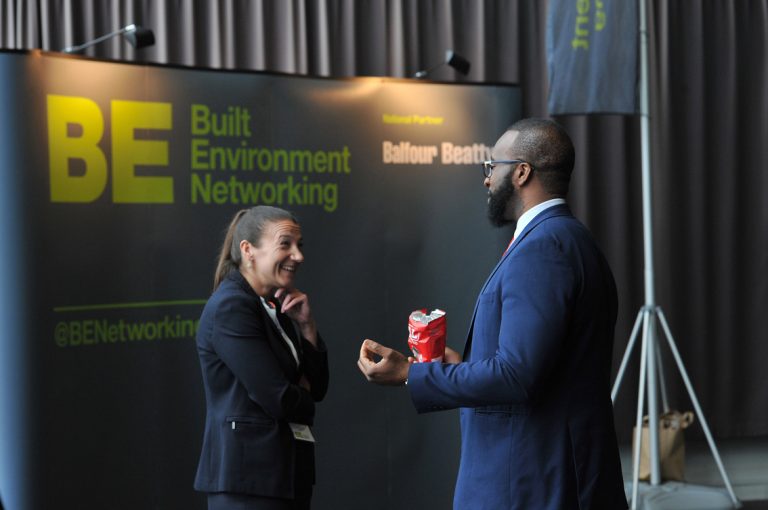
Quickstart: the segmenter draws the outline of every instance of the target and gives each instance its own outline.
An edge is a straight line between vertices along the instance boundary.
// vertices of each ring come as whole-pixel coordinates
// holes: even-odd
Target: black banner
[[[191,489],[202,437],[205,404],[194,339],[198,317],[211,289],[215,259],[226,225],[237,210],[262,203],[295,211],[302,225],[306,256],[297,283],[309,295],[319,326],[330,347],[331,383],[328,397],[319,407],[316,427],[318,476],[314,508],[351,508],[350,502],[365,501],[365,508],[444,508],[450,504],[459,447],[457,414],[416,417],[406,392],[369,386],[355,367],[361,341],[368,336],[406,351],[408,313],[413,309],[438,307],[447,310],[449,344],[461,350],[476,294],[510,235],[491,228],[485,218],[486,194],[479,165],[500,133],[520,115],[519,91],[515,87],[454,85],[374,78],[336,80],[103,62],[36,53],[0,53],[0,103],[5,113],[0,130],[2,191],[2,335],[0,339],[3,403],[0,425],[0,493],[7,508],[205,508],[205,498]]]

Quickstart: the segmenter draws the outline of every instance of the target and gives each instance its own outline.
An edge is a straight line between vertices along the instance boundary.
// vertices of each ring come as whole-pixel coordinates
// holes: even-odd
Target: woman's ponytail
[[[237,225],[241,218],[249,209],[242,209],[236,213],[227,230],[220,252],[214,278],[213,290],[215,291],[226,276],[230,271],[239,267],[240,261],[240,256],[239,245],[235,251],[233,244],[235,237],[235,233]]]

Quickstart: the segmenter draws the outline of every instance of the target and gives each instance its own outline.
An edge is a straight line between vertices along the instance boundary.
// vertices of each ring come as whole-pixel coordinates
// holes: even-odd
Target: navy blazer
[[[586,228],[573,217],[565,204],[545,209],[528,224],[496,266],[479,294],[468,335],[463,363],[453,365],[437,363],[413,364],[410,369],[408,388],[419,413],[460,407],[462,449],[454,502],[454,509],[579,510],[627,509],[610,396],[610,373],[617,307],[617,292],[610,268]]]
[[[196,341],[203,377],[207,407],[203,445],[194,485],[195,490],[207,492],[229,492],[287,498],[294,498],[295,480],[310,485],[314,482],[314,452],[312,444],[294,439],[289,423],[313,424],[316,403],[324,397],[328,386],[328,367],[325,343],[319,338],[317,349],[299,335],[288,318],[278,312],[279,321],[297,348],[301,362],[298,368],[292,353],[274,324],[265,311],[260,299],[238,270],[232,270],[205,304],[200,321]],[[310,382],[311,392],[297,385],[302,375]]]

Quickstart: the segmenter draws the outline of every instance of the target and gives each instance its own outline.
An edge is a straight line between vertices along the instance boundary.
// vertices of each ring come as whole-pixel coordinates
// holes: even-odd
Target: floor
[[[762,500],[764,501],[742,501],[743,505],[741,510],[768,510],[768,501]]]
[[[746,510],[768,510],[768,436],[759,438],[723,440],[716,441],[715,446],[721,458],[724,469],[736,496]],[[725,484],[706,440],[686,441],[685,483],[694,485],[725,489]],[[625,479],[631,488],[632,474],[631,449],[629,445],[623,445],[621,451],[622,463]]]

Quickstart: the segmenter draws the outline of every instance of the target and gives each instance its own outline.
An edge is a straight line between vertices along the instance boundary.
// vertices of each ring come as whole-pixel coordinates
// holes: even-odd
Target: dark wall
[[[308,295],[330,352],[331,384],[328,397],[319,407],[315,431],[319,472],[315,508],[342,508],[361,500],[367,508],[450,507],[459,447],[457,415],[453,412],[417,417],[404,389],[384,389],[369,385],[355,367],[360,344],[367,336],[407,351],[407,313],[418,308],[444,308],[448,315],[448,343],[461,350],[475,297],[510,234],[490,228],[485,218],[486,195],[479,164],[504,128],[520,116],[519,91],[514,87],[447,85],[375,79],[333,80],[118,64],[50,56],[0,53],[7,78],[19,86],[4,89],[3,101],[23,111],[3,145],[2,179],[17,184],[18,205],[8,213],[24,219],[25,237],[5,223],[9,252],[21,261],[4,294],[21,300],[20,315],[7,318],[24,336],[1,335],[2,358],[23,368],[18,376],[4,375],[8,383],[28,382],[20,399],[3,401],[1,470],[20,473],[21,485],[10,486],[11,477],[0,477],[0,488],[9,508],[205,508],[205,497],[191,490],[202,437],[205,403],[193,336],[195,323],[210,291],[215,260],[227,223],[238,209],[261,202],[285,207],[297,213],[304,231],[306,259],[297,282]],[[431,164],[400,160],[387,162],[383,143],[435,146],[437,156]],[[204,111],[230,115],[226,133],[205,133]],[[312,170],[278,160],[277,151],[302,151],[314,158]],[[442,161],[445,143],[468,148],[460,165]],[[206,151],[215,146],[229,156],[224,163],[211,165]],[[237,157],[241,148],[256,151],[253,165]],[[250,188],[251,202],[240,193]]]

